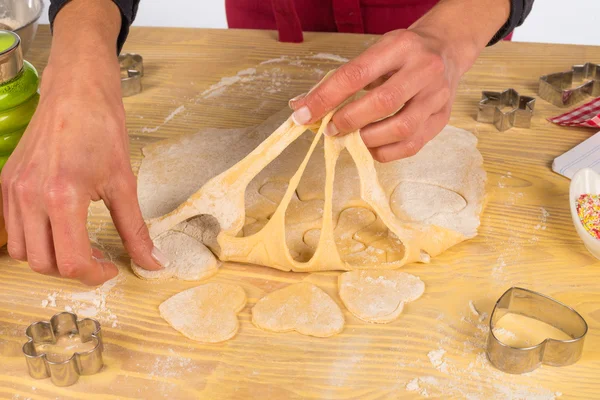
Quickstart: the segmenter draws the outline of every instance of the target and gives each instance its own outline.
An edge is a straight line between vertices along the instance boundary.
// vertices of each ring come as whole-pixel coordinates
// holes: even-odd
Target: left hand
[[[290,102],[297,124],[307,124],[318,120],[358,91],[367,88],[371,90],[361,98],[345,105],[335,113],[325,132],[328,136],[343,135],[359,129],[364,142],[376,160],[386,162],[414,155],[443,129],[449,119],[452,104],[461,74],[454,64],[453,60],[446,55],[444,42],[434,37],[416,31],[398,30],[384,35],[377,43],[353,60],[342,66],[329,77],[305,96],[300,96]]]

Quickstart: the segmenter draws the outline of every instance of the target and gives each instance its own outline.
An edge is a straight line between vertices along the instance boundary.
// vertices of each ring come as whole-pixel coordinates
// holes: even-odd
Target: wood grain
[[[421,277],[427,286],[424,297],[408,305],[399,320],[387,325],[366,324],[345,311],[347,326],[339,336],[326,339],[263,332],[250,323],[250,310],[260,296],[302,279],[319,285],[340,304],[336,291],[337,273],[286,273],[256,266],[226,265],[212,281],[240,283],[247,292],[249,303],[240,315],[241,329],[235,338],[222,344],[204,345],[190,341],[168,326],[158,315],[158,305],[172,295],[197,284],[174,281],[158,284],[139,280],[129,272],[128,259],[102,206],[92,205],[89,225],[93,238],[111,254],[122,268],[122,281],[106,295],[106,307],[98,315],[104,330],[106,368],[99,375],[84,377],[71,388],[55,388],[49,380],[35,381],[28,376],[21,352],[26,325],[77,304],[68,295],[91,290],[75,282],[42,276],[31,272],[26,264],[10,260],[4,249],[0,257],[0,398],[126,399],[130,398],[277,399],[389,399],[419,398],[426,393],[433,398],[526,398],[538,393],[546,399],[561,391],[564,398],[600,398],[600,264],[585,250],[571,223],[568,201],[568,180],[550,171],[551,160],[596,132],[589,129],[563,128],[552,125],[544,119],[562,111],[539,98],[531,129],[513,129],[499,134],[492,125],[478,124],[474,118],[481,91],[514,88],[524,95],[535,95],[539,75],[568,69],[572,64],[600,60],[600,47],[503,43],[486,50],[471,71],[462,79],[450,123],[478,135],[488,177],[489,200],[478,237],[454,247],[428,265],[414,264],[403,269]],[[306,34],[304,44],[278,44],[274,32],[135,28],[125,49],[145,56],[144,92],[126,100],[133,167],[138,168],[143,146],[162,138],[194,132],[203,127],[241,127],[259,123],[285,106],[288,99],[307,90],[327,71],[340,63],[315,57],[318,53],[331,53],[352,59],[376,40],[374,36],[334,34]],[[591,325],[582,360],[575,365],[563,368],[544,367],[524,376],[509,376],[492,369],[482,357],[487,325],[470,312],[469,301],[481,312],[490,313],[495,300],[512,284],[546,293],[576,308]],[[50,38],[48,29],[42,28],[27,58],[42,70],[48,57]],[[217,92],[204,92],[225,77],[232,77],[247,68],[256,68],[251,81],[238,81]],[[448,374],[434,368],[427,353],[443,348]],[[56,291],[56,307],[42,307],[42,300]],[[418,377],[419,391],[407,391],[407,384]],[[260,63],[285,56],[284,60]]]

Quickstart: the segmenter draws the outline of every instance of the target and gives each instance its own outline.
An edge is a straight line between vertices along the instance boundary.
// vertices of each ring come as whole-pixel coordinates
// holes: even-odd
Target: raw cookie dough
[[[153,271],[146,270],[141,268],[132,262],[132,268],[135,274],[142,278],[147,279],[165,280],[173,277],[179,279],[187,281],[195,281],[205,279],[210,277],[217,273],[220,264],[214,255],[200,240],[180,231],[170,230],[154,239],[154,244],[170,259],[170,264],[161,270]]]
[[[174,328],[190,339],[207,343],[216,343],[230,339],[237,333],[239,326],[237,315],[244,307],[246,303],[246,296],[244,290],[238,285],[219,283],[207,283],[177,294],[168,299],[159,306],[160,315]]]
[[[405,303],[416,300],[424,293],[425,285],[419,278],[404,272],[387,270],[381,271],[372,271],[358,270],[341,274],[338,279],[339,295],[347,309],[358,318],[367,322],[378,323],[388,323],[398,318],[402,311]]]
[[[329,337],[341,332],[344,326],[344,319],[341,309],[326,293],[314,285],[309,283],[301,282],[270,293],[258,301],[252,310],[252,322],[258,327],[265,330],[276,332],[284,332],[295,331],[304,335],[320,337]]]
[[[322,132],[331,115],[326,116],[320,125],[297,127],[289,117],[277,129],[285,110],[258,127],[236,130],[206,130],[194,135],[171,139],[144,149],[145,158],[139,172],[139,200],[152,237],[156,238],[190,219],[212,216],[219,234],[209,242],[202,240],[221,260],[265,265],[283,270],[306,271],[370,269],[395,269],[409,262],[426,262],[453,245],[476,235],[485,195],[485,174],[475,138],[470,132],[448,126],[416,155],[407,159],[381,164],[374,161],[357,132],[340,138],[323,137]]]

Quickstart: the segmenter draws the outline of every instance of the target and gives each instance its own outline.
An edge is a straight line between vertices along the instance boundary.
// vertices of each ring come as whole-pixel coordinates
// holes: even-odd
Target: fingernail
[[[312,118],[311,113],[308,107],[307,106],[303,106],[297,110],[292,114],[292,119],[296,125],[306,125],[311,119]]]
[[[168,267],[170,263],[170,261],[166,255],[156,247],[154,247],[151,254],[154,259],[158,264],[164,268]]]
[[[288,105],[291,108],[293,108],[293,103],[294,103],[300,100],[306,96],[307,94],[308,93],[303,93],[289,100]]]
[[[324,131],[324,134],[327,136],[331,136],[329,137],[335,136],[339,134],[339,131],[333,121],[330,121],[327,125]]]

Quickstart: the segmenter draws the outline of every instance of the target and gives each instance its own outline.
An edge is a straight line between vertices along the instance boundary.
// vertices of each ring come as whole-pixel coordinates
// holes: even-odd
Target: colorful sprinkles
[[[600,239],[600,195],[583,194],[578,197],[576,207],[578,215],[584,227],[591,235],[597,239]]]

